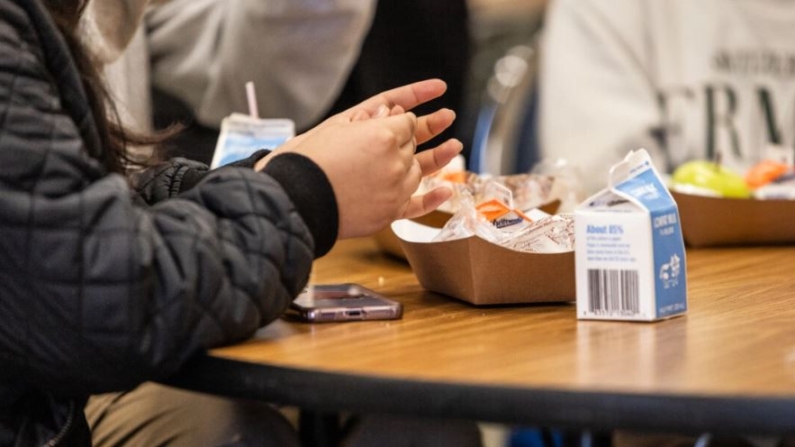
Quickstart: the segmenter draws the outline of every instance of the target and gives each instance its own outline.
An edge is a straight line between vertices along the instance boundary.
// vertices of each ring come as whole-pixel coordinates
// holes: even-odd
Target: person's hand
[[[276,149],[274,153],[281,151],[288,151],[302,143],[304,139],[326,127],[354,121],[359,121],[384,115],[385,110],[387,115],[396,111],[409,111],[419,105],[437,98],[445,93],[447,86],[444,81],[437,79],[430,79],[403,86],[378,94],[351,108],[329,118],[310,130],[291,139]],[[452,124],[456,116],[450,109],[442,109],[430,114],[419,117],[416,136],[418,144],[422,144],[437,135]],[[267,161],[263,159],[256,169],[260,170]]]
[[[412,197],[424,174],[437,170],[461,151],[461,144],[451,140],[427,155],[415,157],[416,144],[415,133],[418,119],[411,113],[401,113],[387,117],[327,125],[310,134],[298,145],[282,152],[297,152],[313,160],[325,173],[335,193],[339,214],[339,239],[372,234],[398,218],[417,216],[433,210],[450,197],[451,191],[442,187],[419,197]]]
[[[444,187],[433,190],[421,196],[410,197],[416,190],[422,177],[438,171],[457,155],[464,148],[458,140],[451,139],[434,148],[415,155],[416,145],[428,141],[449,127],[455,119],[455,113],[446,108],[419,118],[404,111],[440,96],[446,89],[446,84],[438,80],[429,80],[387,91],[325,121],[316,127],[281,146],[269,156],[257,163],[254,169],[261,170],[272,157],[284,152],[299,152],[316,162],[328,177],[336,194],[340,217],[339,238],[353,237],[370,234],[382,228],[395,219],[416,217],[430,212],[450,198],[452,191]],[[396,117],[409,117],[409,134],[405,134],[406,121]],[[402,172],[393,167],[401,165],[405,168]],[[391,136],[380,134],[384,128]]]

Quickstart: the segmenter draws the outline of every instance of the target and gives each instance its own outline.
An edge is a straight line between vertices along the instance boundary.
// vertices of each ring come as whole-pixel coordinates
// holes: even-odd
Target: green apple
[[[730,198],[749,198],[752,193],[741,176],[730,169],[724,166],[711,161],[697,160],[684,163],[675,170],[672,177],[672,186],[676,189],[685,190],[689,188],[694,189],[704,189],[714,193],[719,196]]]

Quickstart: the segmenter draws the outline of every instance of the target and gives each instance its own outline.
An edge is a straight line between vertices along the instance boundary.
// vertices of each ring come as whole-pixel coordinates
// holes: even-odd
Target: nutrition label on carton
[[[633,220],[630,214],[616,210],[619,217],[612,212],[598,213],[590,217],[589,222],[585,226],[584,234],[577,234],[578,255],[585,260],[583,276],[587,289],[585,293],[587,304],[587,314],[604,317],[621,317],[626,318],[647,317],[649,312],[641,303],[641,278],[639,260],[644,254],[641,246],[634,240],[637,235],[637,230],[632,222],[622,222],[621,219],[628,217]],[[622,209],[629,206],[628,202],[623,202],[617,206]]]
[[[586,249],[588,261],[597,262],[603,262],[634,263],[636,259],[631,252],[631,244],[624,239],[624,229],[622,225],[589,225],[586,229]]]

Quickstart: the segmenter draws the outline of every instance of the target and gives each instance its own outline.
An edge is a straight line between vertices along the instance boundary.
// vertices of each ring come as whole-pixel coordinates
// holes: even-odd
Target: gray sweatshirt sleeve
[[[199,122],[210,127],[218,127],[222,118],[235,111],[246,112],[247,106],[244,84],[248,81],[255,81],[260,113],[263,117],[281,117],[293,119],[299,130],[312,124],[325,113],[341,90],[358,56],[362,43],[371,23],[375,2],[370,0],[173,0],[149,11],[146,21],[152,65],[152,81],[155,86],[186,102],[194,112]]]
[[[644,1],[630,0],[603,1],[599,0],[555,0],[547,13],[539,86],[540,90],[540,131],[542,155],[548,158],[564,158],[577,164],[582,170],[584,185],[590,193],[606,187],[609,167],[623,158],[629,150],[646,147],[654,157],[660,153],[650,132],[661,122],[651,66],[653,58],[645,38]],[[657,167],[665,167],[656,159]]]

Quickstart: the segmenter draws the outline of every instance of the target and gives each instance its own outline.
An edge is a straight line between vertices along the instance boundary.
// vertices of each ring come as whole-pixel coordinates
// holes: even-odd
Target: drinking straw
[[[250,116],[254,118],[259,118],[256,96],[255,86],[253,82],[249,80],[245,85],[248,103],[249,111]]]

